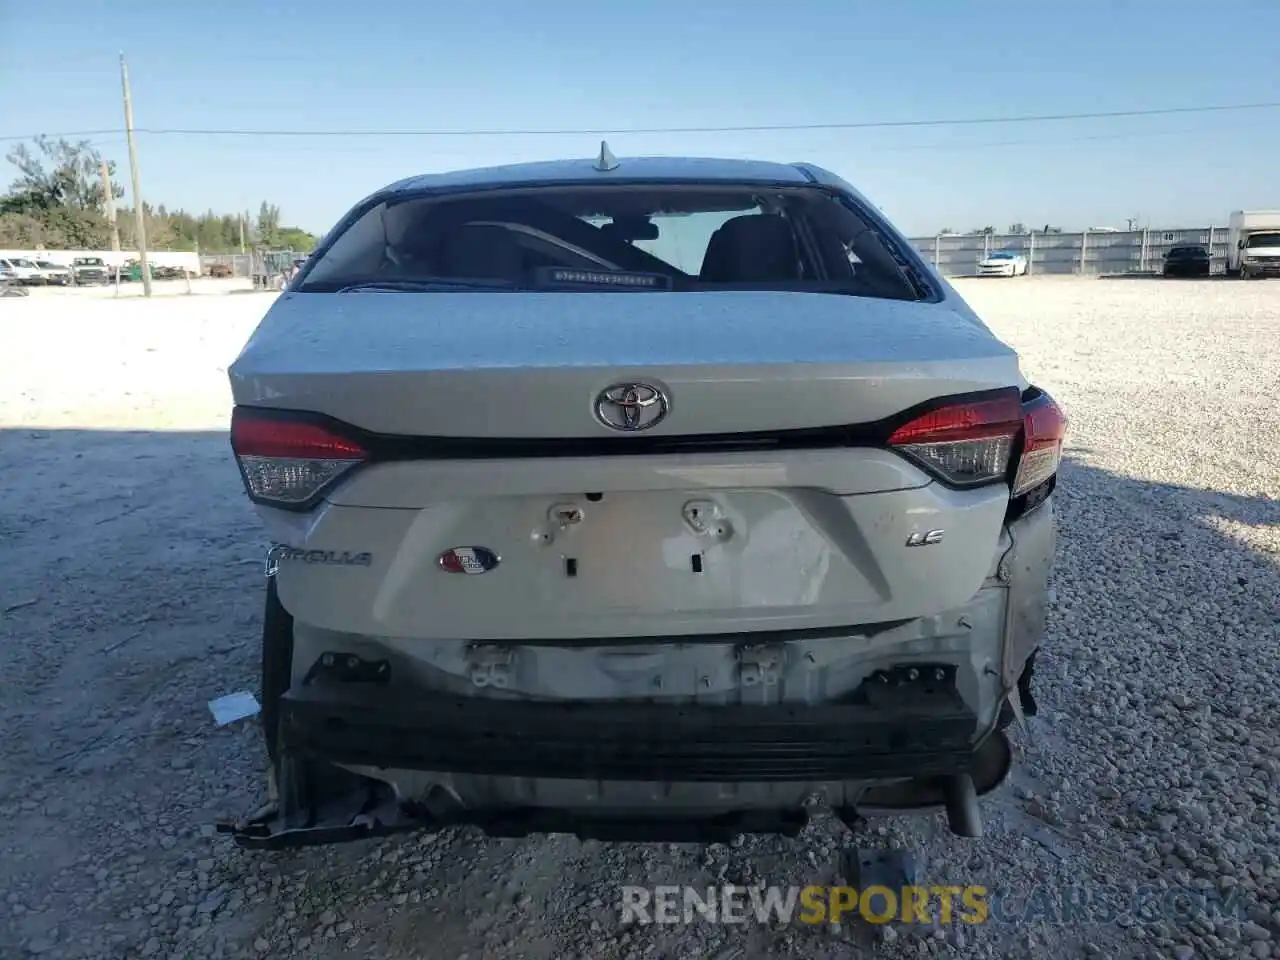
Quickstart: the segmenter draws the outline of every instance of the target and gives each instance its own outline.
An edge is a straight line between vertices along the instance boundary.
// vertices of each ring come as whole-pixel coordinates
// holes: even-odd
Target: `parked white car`
[[[46,282],[43,274],[34,262],[25,258],[9,257],[0,259],[0,263],[8,267],[13,282],[26,285],[37,285]]]
[[[727,841],[740,832],[796,833],[816,793],[842,818],[946,809],[956,834],[981,835],[978,798],[1004,780],[1012,761],[1006,726],[1036,709],[1030,686],[1054,552],[1053,503],[1066,420],[1050,395],[1024,379],[1017,357],[854,187],[816,166],[725,160],[601,157],[411,177],[356,204],[276,300],[231,367],[231,442],[246,492],[274,541],[266,560],[261,712],[273,790],[257,814],[220,827],[249,848],[321,844],[468,822],[496,835],[562,831],[606,839]]]
[[[29,291],[25,286],[21,286],[16,283],[16,278],[11,267],[0,261],[0,298],[15,298],[29,296]]]
[[[1026,275],[1028,270],[1028,261],[1025,255],[1014,251],[996,251],[986,256],[978,265],[978,271],[981,276],[999,276],[1014,277]]]
[[[71,271],[69,267],[44,260],[36,260],[35,264],[44,282],[51,285],[68,285],[71,281]]]

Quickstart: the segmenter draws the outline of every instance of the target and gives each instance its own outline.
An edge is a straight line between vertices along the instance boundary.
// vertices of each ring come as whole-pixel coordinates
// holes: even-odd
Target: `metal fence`
[[[245,253],[243,254],[224,254],[212,255],[202,254],[199,259],[202,273],[207,275],[211,267],[215,265],[225,265],[231,268],[233,277],[249,278],[252,274],[253,254]]]
[[[951,277],[977,275],[979,262],[989,253],[1001,250],[1015,251],[1028,257],[1029,273],[1062,275],[1079,274],[1100,275],[1155,272],[1160,270],[1164,256],[1172,246],[1183,244],[1202,244],[1209,247],[1213,260],[1213,272],[1225,270],[1228,232],[1226,227],[1206,226],[1202,227],[1124,231],[1088,231],[1079,233],[975,234],[960,235],[950,234],[910,239],[915,248],[944,275]]]
[[[230,268],[230,277],[252,279],[256,285],[266,287],[279,283],[281,279],[288,276],[297,255],[290,249],[261,250],[239,254],[209,254],[200,256],[201,273],[208,276],[214,266],[225,266]]]

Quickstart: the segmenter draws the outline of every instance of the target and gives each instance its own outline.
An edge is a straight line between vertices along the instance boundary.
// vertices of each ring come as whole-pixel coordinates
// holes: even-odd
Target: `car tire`
[[[270,577],[267,583],[263,620],[260,699],[261,705],[260,717],[264,740],[268,755],[274,766],[278,758],[280,700],[291,684],[293,649],[293,618],[279,601],[275,577]]]

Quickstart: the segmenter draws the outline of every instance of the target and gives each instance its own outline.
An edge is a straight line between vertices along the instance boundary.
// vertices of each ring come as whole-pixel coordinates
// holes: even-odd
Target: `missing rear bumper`
[[[975,798],[1001,781],[1008,767],[988,763],[990,736],[979,742],[980,725],[957,692],[953,666],[914,664],[875,673],[844,702],[812,706],[679,706],[638,703],[535,702],[483,697],[400,698],[347,685],[318,684],[292,691],[282,699],[279,801],[243,822],[219,826],[243,847],[270,849],[346,842],[395,833],[472,825],[495,837],[564,832],[585,839],[651,842],[726,842],[742,832],[797,836],[809,818],[797,796],[812,784],[835,783],[848,789],[835,812],[849,824],[859,817],[852,798],[862,791],[895,814],[936,804],[949,810],[957,834],[977,836]],[[444,787],[452,776],[580,782],[591,801],[463,794]],[[661,785],[663,798],[622,808],[602,800],[606,784]],[[721,794],[706,808],[674,799],[690,786]],[[780,786],[777,803],[747,803],[744,792]],[[421,771],[434,786],[408,797],[406,771]]]
[[[802,808],[773,811],[741,811],[720,815],[699,817],[651,815],[637,816],[586,815],[579,811],[536,807],[507,807],[488,809],[458,808],[436,815],[423,804],[397,805],[389,785],[368,778],[341,797],[320,806],[289,811],[274,803],[241,821],[224,821],[217,824],[217,831],[231,836],[239,847],[254,850],[276,850],[347,843],[397,834],[435,832],[451,827],[472,826],[495,838],[521,838],[532,835],[560,833],[573,835],[582,840],[613,842],[670,842],[729,843],[736,835],[752,833],[797,837],[808,823],[808,813]]]

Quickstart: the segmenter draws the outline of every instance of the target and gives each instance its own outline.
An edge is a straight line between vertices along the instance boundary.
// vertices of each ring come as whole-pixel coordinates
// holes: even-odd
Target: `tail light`
[[[1015,468],[1011,488],[1011,498],[1020,498],[1051,480],[1059,469],[1066,426],[1064,412],[1048,394],[1036,387],[1030,399],[1022,400],[1016,388],[977,400],[961,400],[941,406],[900,426],[889,438],[889,445],[953,486],[971,487],[1008,479],[1011,466]]]
[[[1039,390],[1036,396],[1022,405],[1024,438],[1011,493],[1013,497],[1019,497],[1033,490],[1053,477],[1059,469],[1066,428],[1066,419],[1062,410],[1047,393]]]
[[[362,446],[331,427],[301,418],[290,412],[237,406],[233,411],[231,423],[231,443],[248,495],[254,502],[295,510],[308,509],[342,476],[366,460],[368,455]]]
[[[1024,413],[1017,388],[974,400],[958,400],[923,414],[898,427],[889,438],[890,446],[953,486],[963,487],[979,486],[1006,479],[1017,439],[1024,428]]]

